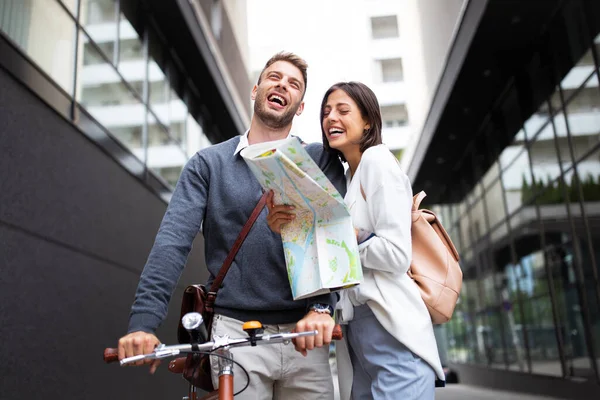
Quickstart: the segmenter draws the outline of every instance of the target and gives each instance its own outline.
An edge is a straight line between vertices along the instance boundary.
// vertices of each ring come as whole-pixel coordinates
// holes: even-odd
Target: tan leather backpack
[[[423,191],[413,196],[411,233],[412,239],[412,259],[408,274],[416,283],[434,324],[442,324],[449,321],[455,308],[462,285],[462,271],[459,264],[459,255],[449,236],[434,212],[424,209],[419,209],[420,203],[427,194]],[[363,198],[367,200],[361,184],[360,190]]]
[[[459,256],[457,251],[446,231],[433,211],[418,208],[426,193],[422,191],[413,197],[411,234],[412,238],[412,260],[408,274],[418,285],[423,299],[429,311],[433,324],[441,324],[449,321],[455,308],[462,285],[462,271],[459,264]]]

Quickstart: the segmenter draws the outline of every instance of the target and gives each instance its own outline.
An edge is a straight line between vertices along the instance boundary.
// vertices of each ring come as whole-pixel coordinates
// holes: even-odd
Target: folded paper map
[[[292,294],[295,300],[306,298],[357,285],[362,280],[362,272],[356,239],[351,217],[342,197],[309,155],[297,138],[292,137],[282,140],[256,144],[243,149],[241,154],[264,189],[274,191],[274,203],[295,205],[296,218],[283,226],[281,235]]]

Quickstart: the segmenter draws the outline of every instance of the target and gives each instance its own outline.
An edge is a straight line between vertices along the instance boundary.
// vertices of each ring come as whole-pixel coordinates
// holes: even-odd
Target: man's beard
[[[263,94],[259,94],[256,99],[254,106],[254,114],[267,126],[272,129],[280,129],[289,126],[292,122],[295,115],[296,110],[294,107],[290,107],[287,111],[282,114],[274,114],[269,112],[266,105],[266,96]]]

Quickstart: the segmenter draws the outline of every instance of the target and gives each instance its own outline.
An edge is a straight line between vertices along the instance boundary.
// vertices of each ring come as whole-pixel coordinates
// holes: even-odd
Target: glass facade
[[[443,327],[448,346],[449,362],[475,364],[493,368],[568,378],[599,380],[600,344],[600,96],[599,74],[600,37],[590,34],[585,43],[586,52],[567,74],[554,81],[555,89],[524,123],[506,148],[461,203],[435,207],[461,255],[465,281],[454,318]]]
[[[155,58],[149,49],[162,48],[151,33],[140,36],[123,14],[118,0],[0,0],[0,34],[7,38],[106,130],[108,134],[142,162],[167,187],[173,188],[187,159],[198,150],[211,144],[199,123],[200,118],[189,111],[188,106],[178,93],[186,96],[185,90],[176,90],[177,75],[169,60]]]

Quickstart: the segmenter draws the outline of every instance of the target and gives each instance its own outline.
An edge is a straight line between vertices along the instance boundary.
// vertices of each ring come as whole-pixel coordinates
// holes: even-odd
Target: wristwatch
[[[308,310],[310,311],[314,311],[320,313],[326,314],[333,315],[333,309],[330,305],[322,303],[313,303],[313,304],[309,306]]]

